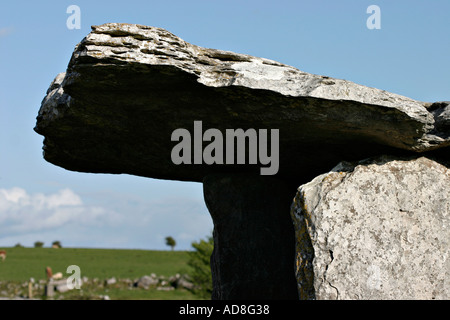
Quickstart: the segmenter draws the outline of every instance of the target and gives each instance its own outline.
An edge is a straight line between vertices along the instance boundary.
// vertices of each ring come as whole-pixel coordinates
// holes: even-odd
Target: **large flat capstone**
[[[202,121],[203,129],[216,128],[223,132],[227,129],[279,129],[279,176],[290,179],[302,177],[302,181],[307,181],[342,160],[356,160],[383,153],[424,152],[449,146],[449,103],[425,103],[385,91],[356,84],[352,82],[303,72],[293,67],[271,60],[192,45],[163,29],[133,24],[109,23],[92,27],[92,31],[76,46],[66,72],[57,76],[50,87],[40,109],[35,130],[44,137],[44,156],[47,161],[70,170],[101,173],[125,173],[154,178],[195,181],[200,181],[208,174],[218,172],[259,172],[260,165],[213,164],[175,165],[171,159],[171,152],[176,142],[171,141],[172,132],[181,127],[193,132],[194,121]]]

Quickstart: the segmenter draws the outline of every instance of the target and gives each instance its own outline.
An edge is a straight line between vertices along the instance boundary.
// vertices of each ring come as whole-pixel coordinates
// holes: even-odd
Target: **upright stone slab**
[[[291,219],[287,214],[293,197],[292,190],[287,187],[286,183],[275,178],[240,174],[216,174],[205,177],[203,184],[205,201],[213,219],[214,225],[214,250],[211,261],[213,280],[213,299],[297,299],[296,281],[294,274],[294,230]]]
[[[356,164],[341,163],[330,172],[319,176],[310,182],[300,187],[292,207],[292,215],[295,224],[297,244],[296,271],[300,299],[450,299],[450,169],[425,157],[409,160],[385,157]]]

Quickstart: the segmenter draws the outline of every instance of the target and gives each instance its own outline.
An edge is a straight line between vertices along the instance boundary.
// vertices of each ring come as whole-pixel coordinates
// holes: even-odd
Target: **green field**
[[[54,273],[61,272],[68,278],[71,274],[66,273],[68,265],[78,265],[81,272],[81,277],[87,277],[91,279],[97,278],[99,283],[103,283],[104,280],[113,277],[117,279],[129,279],[133,280],[152,273],[161,276],[169,277],[178,273],[183,275],[189,271],[188,260],[188,251],[161,251],[139,250],[62,248],[58,249],[46,248],[6,248],[7,254],[6,260],[0,263],[0,282],[4,284],[8,282],[23,282],[33,278],[37,281],[46,279],[45,269],[48,265]],[[117,285],[106,288],[99,286],[95,289],[89,288],[89,294],[106,294],[113,299],[197,299],[192,293],[186,290],[178,289],[166,292],[149,289],[131,288],[124,288]],[[81,290],[73,290],[72,295],[80,295]],[[82,289],[83,294],[87,291]]]

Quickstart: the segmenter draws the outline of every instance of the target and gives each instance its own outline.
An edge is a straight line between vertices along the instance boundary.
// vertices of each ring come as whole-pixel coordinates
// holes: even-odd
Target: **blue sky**
[[[90,26],[111,22],[136,23],[164,28],[189,42],[200,46],[233,51],[276,60],[304,71],[343,79],[389,91],[423,101],[450,100],[450,0],[405,0],[387,1],[375,0],[235,1],[88,1],[30,1],[19,0],[0,3],[0,246],[14,246],[17,242],[29,247],[39,239],[47,246],[56,239],[68,247],[167,249],[163,239],[170,235],[177,240],[177,249],[189,249],[192,242],[208,236],[214,228],[204,203],[201,184],[150,179],[125,175],[88,174],[68,171],[46,162],[42,156],[42,137],[33,131],[40,104],[50,83],[58,73],[65,71],[75,45],[90,32]],[[79,5],[81,12],[81,30],[69,30],[66,26],[68,5]],[[366,25],[368,5],[379,5],[381,12],[381,29],[369,30]]]

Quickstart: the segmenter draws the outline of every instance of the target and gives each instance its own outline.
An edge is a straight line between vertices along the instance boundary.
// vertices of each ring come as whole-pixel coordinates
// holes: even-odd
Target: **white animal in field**
[[[60,272],[56,273],[52,276],[52,279],[57,280],[59,280],[63,278],[63,274]]]
[[[4,250],[0,250],[0,258],[2,258],[2,261],[5,261],[6,257],[6,251]]]

